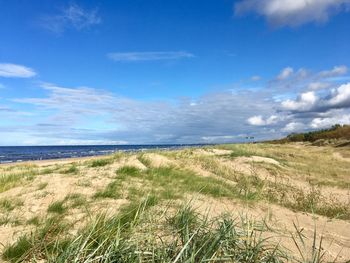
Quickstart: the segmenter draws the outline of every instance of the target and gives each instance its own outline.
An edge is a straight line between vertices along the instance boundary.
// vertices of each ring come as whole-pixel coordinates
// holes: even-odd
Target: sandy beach
[[[9,250],[15,246],[20,238],[32,236],[50,221],[65,223],[66,229],[55,238],[74,237],[78,233],[97,216],[103,214],[110,216],[118,215],[126,206],[139,202],[150,195],[157,199],[157,204],[148,209],[147,215],[160,222],[156,227],[164,227],[164,210],[169,217],[180,205],[189,202],[198,215],[214,218],[227,214],[236,219],[244,216],[255,222],[264,222],[266,228],[261,234],[271,237],[271,242],[279,244],[293,256],[300,257],[292,237],[301,229],[305,239],[306,249],[310,249],[316,228],[318,242],[322,236],[322,248],[327,258],[343,262],[350,257],[350,246],[349,173],[350,167],[349,148],[316,147],[299,144],[280,145],[258,144],[246,144],[191,148],[172,151],[153,151],[134,153],[119,153],[114,155],[6,164],[0,166],[1,181],[0,194],[0,241],[5,258]]]

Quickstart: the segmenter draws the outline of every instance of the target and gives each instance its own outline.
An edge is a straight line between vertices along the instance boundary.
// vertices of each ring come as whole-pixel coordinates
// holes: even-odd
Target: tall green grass
[[[8,173],[0,174],[0,193],[17,186],[24,182],[33,180],[35,175],[37,174],[37,172],[33,170],[28,170],[28,171]]]
[[[157,199],[152,195],[137,204],[126,205],[116,216],[108,217],[104,214],[98,216],[89,223],[74,236],[67,236],[62,230],[62,225],[52,220],[31,236],[21,236],[13,246],[6,247],[3,255],[4,259],[14,262],[39,260],[49,262],[176,262],[265,262],[285,262],[288,257],[279,246],[268,239],[262,236],[263,230],[262,225],[256,224],[243,218],[239,220],[235,220],[228,217],[220,217],[209,220],[206,216],[200,216],[188,205],[181,208],[165,220],[159,222],[159,230],[164,233],[161,235],[154,233],[148,222],[151,207],[157,204]],[[143,235],[146,231],[150,235]]]

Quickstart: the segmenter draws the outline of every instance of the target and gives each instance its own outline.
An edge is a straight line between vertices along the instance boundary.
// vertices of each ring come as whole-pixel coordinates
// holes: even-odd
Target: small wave
[[[5,160],[7,161],[0,161],[0,164],[11,163],[13,163],[13,161],[9,160]]]

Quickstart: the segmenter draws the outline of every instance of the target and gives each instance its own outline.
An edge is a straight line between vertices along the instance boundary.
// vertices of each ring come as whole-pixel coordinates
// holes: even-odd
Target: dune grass
[[[87,162],[89,167],[95,168],[97,167],[101,167],[112,164],[112,163],[121,159],[125,154],[126,153],[116,153],[110,156],[111,157],[106,157],[89,161]]]
[[[297,228],[292,237],[297,248],[301,255],[302,261],[289,254],[287,250],[271,239],[263,235],[266,227],[263,221],[253,221],[245,216],[234,218],[227,215],[223,215],[213,218],[197,213],[190,203],[182,205],[170,215],[164,217],[167,207],[157,213],[151,209],[160,203],[156,196],[148,195],[145,199],[124,205],[118,214],[110,217],[105,214],[101,214],[95,217],[75,234],[71,235],[66,232],[69,227],[60,217],[48,218],[43,226],[39,227],[33,234],[20,236],[14,244],[5,247],[2,258],[11,262],[34,261],[39,260],[49,262],[185,262],[241,262],[246,263],[271,262],[307,262],[320,263],[325,262],[325,253],[322,249],[322,236],[318,242],[316,231],[311,249],[306,246],[307,242],[302,234],[302,230]],[[157,235],[154,235],[154,219],[158,222],[156,226]]]
[[[79,170],[79,169],[76,164],[72,163],[74,164],[69,165],[69,167],[65,168],[61,171],[61,173],[66,174],[78,174]]]
[[[52,202],[49,206],[47,210],[50,213],[61,215],[65,213],[71,208],[76,208],[87,205],[88,202],[85,196],[81,194],[77,193],[71,193],[66,196],[63,200],[59,200]]]
[[[12,173],[0,174],[0,193],[3,192],[7,191],[7,190],[17,186],[23,183],[33,180],[35,175],[36,175],[35,171],[31,170],[28,170],[28,171]]]
[[[26,231],[12,244],[6,244],[2,254],[3,259],[12,262],[191,262],[326,262],[321,239],[314,239],[314,244],[307,246],[301,229],[296,229],[292,239],[300,255],[296,258],[272,239],[266,238],[274,231],[266,228],[265,222],[255,222],[245,216],[233,218],[228,215],[213,217],[197,212],[191,204],[179,205],[182,201],[199,194],[200,198],[214,199],[219,202],[242,202],[252,208],[263,203],[273,203],[295,211],[300,211],[345,220],[350,220],[350,204],[325,195],[318,183],[313,180],[320,168],[311,167],[311,159],[319,157],[329,166],[333,159],[331,150],[322,154],[311,149],[310,157],[300,150],[287,146],[287,150],[277,145],[272,147],[268,145],[225,145],[216,148],[231,149],[232,153],[218,156],[209,151],[208,155],[194,149],[160,153],[165,158],[171,158],[173,166],[152,167],[152,155],[137,154],[136,159],[146,166],[142,169],[132,165],[119,166],[125,163],[130,163],[127,158],[118,164],[119,169],[108,171],[114,166],[108,166],[116,160],[113,156],[85,162],[43,167],[31,166],[18,168],[14,167],[0,169],[0,175],[10,176],[5,181],[5,191],[12,187],[31,182],[36,176],[48,171],[57,171],[57,176],[64,178],[71,176],[74,186],[59,199],[50,204],[45,215],[33,215],[28,218],[15,217],[23,203],[20,199],[6,198],[0,199],[0,225],[30,227],[31,231]],[[224,164],[241,160],[236,157],[248,157],[254,155],[267,157],[279,161],[281,165],[250,162],[252,168],[249,173],[237,170],[232,166]],[[326,168],[334,175],[322,175],[322,182],[331,178],[336,182],[341,182],[348,164],[341,163],[342,167]],[[293,175],[298,170],[298,178],[304,178],[304,173],[309,173],[308,183],[300,187],[285,180],[278,180],[281,173],[285,177]],[[44,190],[48,183],[39,178],[30,187],[30,191]],[[71,216],[77,212],[83,216],[79,223]],[[267,171],[271,178],[264,178],[258,171]],[[106,167],[100,170],[90,168]],[[85,190],[81,187],[92,187]],[[97,185],[99,189],[92,189]]]
[[[54,201],[54,202],[50,204],[47,210],[50,213],[63,214],[67,209],[64,204],[64,201]]]
[[[19,237],[15,243],[9,246],[5,247],[4,252],[3,250],[2,258],[8,261],[13,262],[36,262],[40,259],[45,259],[48,261],[50,261],[52,251],[53,251],[59,247],[62,249],[66,243],[64,238],[65,232],[68,228],[67,224],[59,217],[56,216],[54,217],[47,218],[43,225],[37,228],[36,231],[31,234],[24,234]]]
[[[98,216],[92,220],[75,235],[69,236],[64,231],[64,224],[59,223],[58,218],[48,220],[45,225],[30,236],[26,235],[21,236],[15,244],[6,247],[2,257],[12,262],[27,261],[39,259],[51,262],[180,262],[284,262],[288,256],[278,245],[262,237],[263,224],[258,224],[251,221],[234,219],[224,216],[210,220],[198,214],[187,204],[180,208],[171,216],[164,220],[160,220],[159,231],[163,232],[163,238],[149,239],[150,235],[143,235],[147,232],[151,234],[154,229],[148,224],[150,215],[155,214],[148,211],[159,202],[154,196],[149,196],[140,202],[127,205],[116,216],[108,217],[104,214]]]
[[[20,164],[16,165],[5,167],[7,166],[1,167],[0,165],[0,193],[4,192],[12,188],[31,182],[36,176],[50,174],[54,172],[59,169],[59,166],[43,167],[39,167],[33,164]]]
[[[91,161],[90,167],[100,167],[105,166],[112,163],[113,162],[109,159],[97,159],[99,160],[95,160]]]
[[[42,182],[37,186],[37,190],[39,191],[42,190],[46,188],[48,184],[48,182]]]
[[[144,155],[146,154],[139,154],[137,158],[145,167],[150,167],[151,165],[151,161],[147,158],[148,157]]]
[[[4,199],[0,199],[0,211],[5,211],[9,212],[13,210],[17,207],[23,206],[24,204],[23,200],[22,200],[18,198],[10,198],[12,199],[6,198],[2,198]]]
[[[235,183],[231,185],[228,181],[213,177],[203,177],[189,170],[172,167],[149,168],[148,170],[144,171],[132,166],[125,166],[118,169],[116,179],[95,194],[95,198],[112,198],[117,199],[123,197],[123,192],[127,191],[129,185],[124,183],[137,179],[141,181],[143,185],[143,189],[139,189],[135,191],[129,191],[129,194],[142,195],[144,190],[154,192],[159,198],[166,199],[177,199],[181,198],[188,193],[199,193],[216,198],[226,198],[237,199],[247,202],[255,202],[265,200],[269,202],[275,203],[294,210],[322,215],[332,218],[350,219],[350,204],[343,203],[327,198],[319,191],[317,186],[310,184],[309,190],[303,189],[278,181],[272,182],[268,180],[264,180],[255,175],[247,176],[243,174],[235,173],[225,168],[219,168],[218,163],[205,161],[206,168],[214,172],[226,179],[229,179]]]

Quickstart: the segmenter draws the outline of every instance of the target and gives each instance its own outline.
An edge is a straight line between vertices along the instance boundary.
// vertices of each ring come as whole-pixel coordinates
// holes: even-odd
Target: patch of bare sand
[[[136,155],[133,155],[128,158],[124,159],[124,162],[123,160],[122,165],[129,166],[134,166],[138,168],[138,169],[145,170],[148,168],[142,163],[138,160]]]
[[[198,213],[212,217],[216,217],[223,214],[229,214],[238,219],[242,216],[258,221],[263,220],[271,230],[264,234],[273,237],[273,240],[278,243],[281,242],[282,246],[291,250],[295,256],[299,256],[297,249],[290,235],[296,232],[294,224],[298,225],[298,229],[303,229],[302,233],[305,235],[307,242],[311,247],[315,229],[318,236],[322,235],[324,239],[322,246],[327,256],[326,260],[332,261],[338,256],[337,262],[344,262],[350,259],[350,222],[335,219],[331,220],[325,217],[319,216],[315,216],[306,213],[294,212],[286,208],[281,207],[277,205],[260,203],[253,205],[244,204],[237,201],[222,199],[220,200],[197,194],[191,197],[191,203]]]
[[[54,159],[42,160],[26,161],[22,162],[6,163],[0,163],[0,167],[8,167],[15,166],[28,165],[41,166],[39,167],[47,166],[64,164],[77,163],[82,163],[85,161],[93,160],[98,159],[109,158],[106,156],[90,156],[86,157],[78,157],[68,158]]]
[[[333,157],[339,160],[344,161],[350,162],[350,158],[344,157],[343,157],[341,153],[337,152],[334,152],[333,155]]]
[[[197,155],[212,156],[228,155],[232,153],[232,151],[231,150],[217,149],[197,149],[193,151],[193,154]]]
[[[238,157],[234,159],[237,162],[241,162],[239,163],[246,162],[259,162],[272,164],[278,166],[280,166],[280,163],[276,160],[272,158],[265,157],[259,156],[252,156],[248,157]]]

